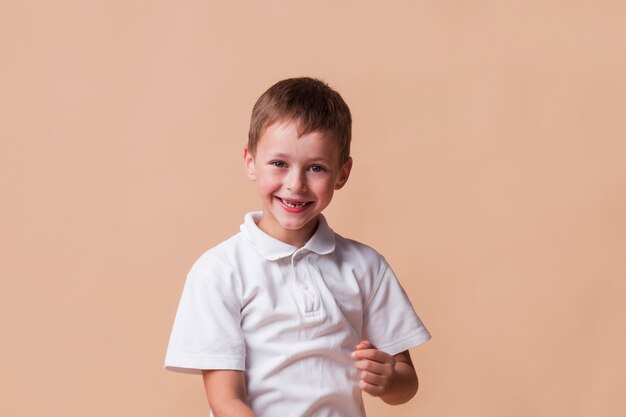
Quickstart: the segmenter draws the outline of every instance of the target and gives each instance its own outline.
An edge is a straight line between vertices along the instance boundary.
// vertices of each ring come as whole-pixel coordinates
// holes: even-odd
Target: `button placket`
[[[297,251],[292,255],[291,262],[292,275],[295,284],[298,289],[298,294],[297,298],[301,300],[305,315],[313,315],[317,313],[320,307],[319,295],[312,285],[310,274],[311,272],[305,259],[302,252]]]

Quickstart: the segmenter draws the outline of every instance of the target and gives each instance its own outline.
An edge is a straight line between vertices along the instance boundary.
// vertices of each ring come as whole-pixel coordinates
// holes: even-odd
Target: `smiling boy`
[[[323,132],[316,131],[300,135],[296,123],[288,121],[274,123],[266,128],[254,152],[247,147],[244,151],[245,165],[248,177],[256,182],[263,209],[263,215],[258,224],[259,228],[275,238],[296,247],[302,247],[312,235],[317,226],[317,219],[320,214],[332,200],[334,191],[340,189],[347,181],[352,165],[351,157],[341,162],[338,143]]]
[[[245,172],[257,185],[263,211],[246,214],[241,232],[202,255],[189,272],[174,324],[165,363],[167,369],[202,374],[209,404],[214,417],[361,417],[365,415],[361,396],[362,390],[390,404],[404,403],[415,395],[419,381],[407,350],[431,338],[385,259],[370,247],[342,237],[331,230],[321,212],[331,203],[334,192],[346,185],[352,166],[350,154],[351,114],[341,96],[321,81],[309,78],[294,78],[278,82],[260,97],[253,109],[248,144],[244,151]]]

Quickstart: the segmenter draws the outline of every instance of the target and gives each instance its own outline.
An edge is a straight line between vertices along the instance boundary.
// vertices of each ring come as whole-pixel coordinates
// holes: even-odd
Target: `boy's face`
[[[347,182],[352,164],[351,158],[343,165],[339,159],[339,147],[335,139],[322,132],[313,132],[299,137],[296,123],[278,123],[268,126],[258,141],[254,157],[246,148],[244,152],[244,162],[248,177],[256,182],[263,207],[263,216],[258,225],[263,231],[280,240],[298,247],[302,247],[315,231],[318,215],[325,209],[332,199],[334,191],[339,189]]]

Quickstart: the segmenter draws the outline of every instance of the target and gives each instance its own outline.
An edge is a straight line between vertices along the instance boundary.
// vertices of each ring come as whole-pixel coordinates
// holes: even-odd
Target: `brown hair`
[[[316,131],[329,132],[338,143],[340,151],[340,162],[345,163],[350,156],[351,124],[352,120],[349,108],[340,95],[321,80],[305,77],[281,80],[272,86],[260,96],[253,108],[251,119],[248,142],[248,150],[253,156],[260,138],[266,128],[279,121],[296,122],[298,126],[298,132],[300,136]]]

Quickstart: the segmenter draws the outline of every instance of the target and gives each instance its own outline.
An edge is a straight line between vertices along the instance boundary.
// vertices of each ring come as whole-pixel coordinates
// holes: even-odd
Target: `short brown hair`
[[[345,163],[350,156],[351,124],[352,120],[349,108],[341,96],[324,82],[317,79],[305,77],[287,79],[277,82],[261,95],[254,106],[252,113],[248,141],[248,150],[254,156],[259,140],[265,129],[275,123],[281,121],[297,123],[300,136],[316,131],[323,131],[331,134],[338,143],[340,151],[340,162]]]

